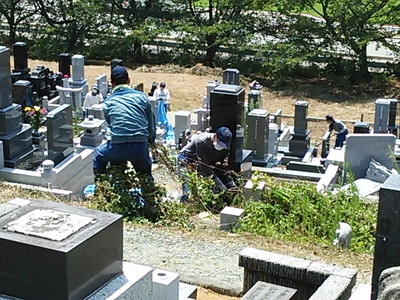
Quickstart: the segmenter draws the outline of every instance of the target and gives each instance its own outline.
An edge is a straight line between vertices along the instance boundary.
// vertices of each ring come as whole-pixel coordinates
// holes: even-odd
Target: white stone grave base
[[[85,300],[126,300],[130,299],[145,300],[153,300],[152,268],[150,267],[131,263],[123,262],[123,273],[111,280],[96,291],[91,295],[85,298]]]

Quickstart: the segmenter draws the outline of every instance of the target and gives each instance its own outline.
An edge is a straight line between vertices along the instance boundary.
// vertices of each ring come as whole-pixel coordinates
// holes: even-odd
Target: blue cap
[[[129,76],[128,77],[128,72],[125,67],[121,66],[117,66],[113,68],[111,72],[111,77],[112,81],[116,81],[127,80]]]
[[[231,138],[232,140],[232,134],[228,127],[221,127],[217,129],[216,134],[218,138],[219,142],[218,142],[223,148],[228,149],[230,148]]]

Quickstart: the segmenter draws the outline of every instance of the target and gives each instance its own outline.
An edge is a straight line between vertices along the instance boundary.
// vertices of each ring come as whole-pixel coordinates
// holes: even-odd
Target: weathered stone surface
[[[259,281],[240,299],[245,300],[266,300],[264,299],[273,300],[289,300],[294,298],[292,297],[296,294],[296,290],[294,289],[281,286],[260,281]]]
[[[331,300],[348,299],[350,296],[352,287],[350,278],[334,275],[329,276],[317,290],[308,300],[320,300],[322,299],[327,300]]]

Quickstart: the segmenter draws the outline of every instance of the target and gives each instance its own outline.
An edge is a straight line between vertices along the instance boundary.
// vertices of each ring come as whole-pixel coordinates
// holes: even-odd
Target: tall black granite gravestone
[[[29,73],[30,69],[28,67],[28,47],[26,43],[24,42],[17,42],[13,44],[14,65],[14,69],[11,75],[12,79],[13,84],[14,83],[19,80],[29,80],[30,76]]]
[[[308,101],[297,101],[295,104],[295,113],[294,128],[292,133],[291,131],[291,137],[289,141],[289,152],[285,153],[285,155],[300,157],[304,156],[308,150],[310,143],[310,135],[309,137],[310,132],[307,128],[307,123]]]
[[[400,174],[393,174],[384,183],[379,192],[379,202],[377,224],[374,257],[372,283],[372,291],[371,300],[377,299],[379,281],[379,277],[382,271],[388,268],[396,266],[400,266],[400,194]]]
[[[10,52],[8,48],[0,46],[0,140],[3,141],[4,162],[4,166],[14,168],[24,160],[25,156],[26,157],[34,151],[32,147],[32,129],[30,125],[26,124],[22,124],[22,117],[21,106],[12,102],[12,84],[10,72]]]
[[[28,204],[0,216],[0,294],[31,300],[82,300],[112,278],[122,272],[122,216],[88,209],[81,207],[46,201],[33,201]]]
[[[69,155],[73,153],[73,127],[72,106],[68,104],[64,104],[59,107],[53,110],[47,114],[47,128],[48,150],[48,159],[52,160],[56,165]]]
[[[247,175],[250,173],[251,165],[251,150],[243,150],[244,120],[244,106],[245,92],[243,87],[236,85],[220,84],[210,92],[210,124],[212,132],[214,132],[220,127],[224,126],[229,128],[232,133],[232,139],[230,147],[230,153],[229,162],[231,169],[238,173],[241,173]]]
[[[59,72],[60,72],[64,75],[72,76],[71,75],[71,55],[68,53],[62,53],[58,55],[59,68]]]

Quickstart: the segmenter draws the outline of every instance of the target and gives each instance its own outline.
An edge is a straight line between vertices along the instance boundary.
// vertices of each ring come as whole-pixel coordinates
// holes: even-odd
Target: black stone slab
[[[0,135],[0,140],[3,141],[3,145],[4,159],[6,160],[10,160],[14,157],[22,153],[26,152],[32,148],[32,130],[31,126],[27,124],[23,124],[21,128],[15,132],[11,133],[7,135]]]
[[[353,133],[370,133],[370,123],[366,122],[356,122],[354,125],[353,129]]]
[[[15,131],[20,129],[22,125],[22,115],[21,106],[14,103],[4,108],[0,108],[0,136],[3,135],[7,135]]]
[[[294,295],[296,294],[296,289],[294,289],[273,284],[259,281],[240,299],[245,300],[287,300],[294,299]]]
[[[323,165],[318,165],[301,162],[291,161],[286,165],[286,169],[289,170],[293,170],[307,172],[319,173],[321,174],[325,173],[325,169]]]
[[[35,300],[65,300],[82,299],[91,293],[113,277],[122,272],[122,216],[59,203],[43,201],[34,201],[29,204],[11,212],[0,218],[0,294]],[[6,225],[37,209],[51,210],[95,219],[95,222],[87,225],[63,240],[57,241],[46,238],[9,231],[5,229]],[[43,226],[37,228],[37,232],[46,231],[47,227]]]
[[[379,279],[379,277],[382,271],[388,268],[396,266],[400,266],[400,256],[398,255],[400,252],[400,174],[393,174],[384,183],[379,192],[379,201],[376,236],[374,255],[372,286],[372,294],[371,299],[373,300],[377,298]]]
[[[230,159],[235,159],[235,156],[240,155],[241,148],[240,147],[241,139],[240,134],[243,130],[244,126],[243,122],[244,118],[244,104],[245,90],[241,86],[225,84],[221,84],[210,92],[210,125],[213,133],[220,127],[224,126],[229,128],[232,133],[232,137],[230,151]]]
[[[0,108],[3,108],[8,106],[12,104],[12,85],[10,65],[10,53],[9,49],[3,46],[0,46]]]

